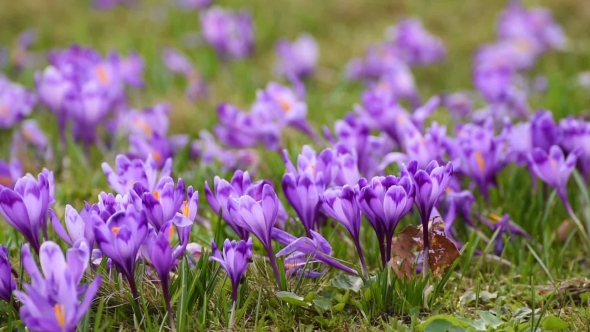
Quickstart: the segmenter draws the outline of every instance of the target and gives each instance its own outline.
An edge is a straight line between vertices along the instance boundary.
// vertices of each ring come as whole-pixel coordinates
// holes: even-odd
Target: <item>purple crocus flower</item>
[[[283,191],[287,200],[295,210],[301,221],[308,236],[311,237],[311,230],[316,229],[316,221],[321,205],[320,198],[325,188],[323,174],[320,172],[315,175],[305,172],[300,174],[287,173],[283,176],[282,183]]]
[[[22,86],[11,82],[6,78],[0,74],[0,128],[11,128],[18,122],[30,114],[37,101],[37,98],[34,93],[26,89]]]
[[[252,239],[248,238],[247,242],[242,239],[238,242],[227,239],[224,241],[223,252],[220,252],[215,242],[212,243],[212,256],[210,256],[209,260],[218,262],[227,273],[232,285],[232,308],[230,320],[228,328],[232,330],[233,324],[233,319],[236,307],[239,286],[244,275],[247,269],[252,256]]]
[[[446,51],[443,43],[441,39],[431,34],[425,30],[422,24],[418,19],[407,18],[399,21],[395,26],[391,27],[387,30],[388,39],[391,40],[399,51],[401,58],[407,63],[413,65],[428,65],[444,58]]]
[[[22,166],[18,160],[13,160],[9,162],[4,161],[0,159],[0,190],[5,187],[13,190],[15,182],[22,176]]]
[[[40,242],[39,233],[41,229],[47,238],[47,219],[48,207],[54,202],[53,197],[53,174],[48,171],[39,174],[36,180],[30,173],[17,181],[13,190],[5,187],[0,192],[0,212],[6,221],[23,235],[26,240],[30,243],[35,251],[39,252]]]
[[[533,116],[530,121],[531,125],[531,135],[532,143],[533,147],[538,147],[546,151],[549,151],[550,147],[558,142],[559,134],[559,129],[553,119],[553,115],[550,111],[544,110],[538,110]]]
[[[571,174],[575,167],[577,160],[583,152],[581,147],[570,152],[566,159],[561,148],[555,145],[550,148],[549,153],[539,148],[535,148],[530,156],[531,167],[534,173],[542,180],[557,191],[558,196],[560,197],[569,213],[574,214],[567,198],[567,182]]]
[[[143,208],[150,224],[158,231],[164,224],[173,219],[183,206],[186,193],[186,187],[183,180],[179,178],[175,187],[173,178],[168,177],[162,177],[157,184],[156,189],[152,192],[143,187],[140,183],[135,183],[134,188],[135,192],[141,196]]]
[[[577,160],[577,166],[587,183],[590,176],[590,122],[572,117],[569,117],[560,121],[559,126],[561,137],[560,144],[566,152],[571,153],[576,149],[580,148],[582,151]]]
[[[9,258],[9,252],[7,248],[1,245],[0,246],[0,299],[1,299],[9,303],[11,303],[12,293],[16,288],[16,284],[12,276],[12,269],[11,264]]]
[[[200,133],[200,139],[194,140],[191,144],[191,156],[196,159],[200,159],[201,163],[206,166],[217,161],[221,169],[222,173],[229,171],[235,171],[238,169],[245,168],[251,170],[256,170],[259,160],[258,156],[255,151],[244,149],[232,150],[221,147],[215,140],[214,136],[206,130],[202,130]]]
[[[43,160],[47,161],[52,159],[53,153],[47,137],[38,124],[36,120],[32,119],[29,119],[22,122],[20,130],[15,132],[11,146],[11,155],[18,155],[23,150],[30,146],[34,147],[37,156]]]
[[[159,231],[152,231],[145,241],[145,252],[147,257],[154,267],[160,279],[165,301],[172,326],[174,326],[173,312],[170,301],[169,287],[170,273],[177,263],[179,257],[185,253],[188,243],[192,222],[184,227],[178,227],[176,231],[179,237],[179,244],[174,246],[172,244],[173,237],[175,232],[175,226],[172,221],[169,221],[161,227]]]
[[[468,225],[472,227],[476,227],[470,216],[472,207],[475,202],[475,198],[471,192],[467,190],[461,190],[459,182],[455,179],[455,181],[451,181],[449,187],[446,189],[444,197],[444,204],[438,203],[438,205],[444,206],[444,214],[441,216],[445,223],[445,234],[457,247],[461,247],[463,245],[454,237],[455,233],[453,226],[458,216]]]
[[[90,261],[90,249],[85,241],[81,240],[75,243],[73,248],[69,248],[65,258],[58,244],[49,241],[42,244],[39,257],[43,273],[39,270],[26,243],[23,247],[21,255],[24,268],[31,278],[31,284],[24,284],[23,291],[14,291],[15,296],[22,304],[20,311],[20,318],[31,331],[55,331],[74,332],[89,308],[96,294],[101,282],[100,274],[88,286],[80,286],[79,284]]]
[[[442,105],[448,108],[454,118],[459,118],[468,116],[474,109],[474,104],[472,95],[468,92],[457,92],[442,97]]]
[[[449,162],[444,166],[440,166],[436,161],[432,161],[424,170],[418,170],[416,162],[412,161],[402,173],[408,172],[413,179],[413,184],[415,187],[415,202],[421,218],[421,223],[423,227],[423,242],[424,246],[423,257],[423,273],[425,277],[428,273],[428,263],[429,241],[428,226],[432,212],[439,198],[445,191],[449,185],[453,174],[453,164]]]
[[[407,214],[412,207],[414,201],[415,189],[411,179],[407,174],[400,177],[391,176],[381,177],[375,177],[369,181],[364,178],[360,180],[355,188],[355,197],[360,209],[365,215],[376,233],[379,244],[383,267],[385,267],[387,263],[391,258],[391,249],[394,232],[401,218]]]
[[[120,271],[125,276],[129,283],[134,299],[139,299],[134,277],[135,269],[135,264],[138,252],[146,237],[148,229],[147,218],[143,211],[137,211],[133,204],[127,206],[126,211],[119,211],[110,216],[106,222],[95,220],[94,225],[95,238],[99,248],[103,254],[110,258]]]
[[[59,69],[53,66],[49,66],[42,71],[35,73],[35,83],[38,96],[42,103],[57,117],[59,129],[61,131],[65,130],[67,115],[67,110],[65,107],[65,99],[66,97],[74,87],[73,82],[68,77],[66,73],[62,73]]]
[[[158,183],[162,178],[171,176],[172,159],[168,157],[158,177],[158,172],[155,161],[152,155],[148,155],[147,160],[136,159],[130,160],[126,155],[117,155],[115,162],[115,171],[105,161],[101,165],[107,179],[109,186],[119,194],[123,195],[133,188],[135,183],[139,183],[147,190],[151,192],[155,191]]]
[[[288,273],[292,273],[305,266],[293,261],[294,256],[298,261],[301,254],[309,256],[306,262],[313,263],[317,261],[332,267],[337,268],[347,273],[354,275],[359,275],[356,271],[341,263],[330,255],[332,254],[332,248],[325,238],[320,234],[312,230],[311,237],[304,237],[297,238],[286,232],[275,228],[272,232],[272,235],[275,240],[287,246],[280,251],[275,255],[278,257],[289,255],[285,260],[285,262],[291,261],[290,265],[285,264]]]
[[[278,63],[276,64],[275,71],[282,76],[289,77],[293,75],[300,78],[306,77],[312,74],[316,67],[319,56],[319,48],[317,43],[311,35],[307,34],[302,34],[296,40],[291,43],[287,39],[282,39],[277,42],[275,46],[275,52],[278,58]]]
[[[145,160],[150,156],[152,157],[158,169],[166,167],[168,159],[185,146],[188,142],[188,135],[178,135],[167,137],[154,133],[151,138],[147,138],[137,135],[133,135],[129,136],[130,145],[128,155],[133,158],[137,158]]]
[[[280,276],[272,248],[271,237],[272,231],[277,221],[277,217],[279,210],[279,201],[277,196],[271,185],[264,184],[262,190],[262,195],[259,201],[250,196],[246,195],[238,197],[229,197],[227,204],[227,209],[234,222],[258,238],[266,250],[273,269],[278,287],[281,289]]]
[[[207,85],[203,78],[187,56],[176,49],[171,48],[167,48],[162,51],[162,56],[165,66],[172,72],[184,76],[188,83],[186,91],[187,100],[194,101],[207,95]]]
[[[52,225],[57,235],[64,241],[70,245],[72,245],[80,239],[85,239],[90,247],[92,248],[95,242],[94,227],[95,219],[98,221],[102,221],[98,214],[93,213],[90,206],[87,204],[79,214],[70,204],[66,205],[65,220],[66,227],[65,229],[52,209],[49,210]]]
[[[504,214],[504,216],[500,217],[494,213],[490,213],[490,220],[482,216],[479,216],[479,219],[488,227],[494,232],[498,231],[498,234],[495,239],[495,247],[496,255],[501,256],[504,249],[505,245],[503,237],[506,233],[510,236],[515,235],[524,237],[530,240],[531,236],[520,227],[511,221],[509,214]]]
[[[143,77],[144,63],[143,58],[138,54],[132,51],[128,56],[124,57],[120,57],[118,61],[118,70],[120,71],[121,79],[127,84],[133,87],[139,88],[143,88],[145,84]]]
[[[253,25],[251,15],[245,12],[236,12],[228,10],[215,6],[201,13],[200,19],[203,37],[215,50],[223,59],[234,58],[240,59],[248,56],[254,51],[254,36]]]
[[[323,211],[346,228],[352,238],[357,250],[365,278],[368,276],[365,262],[360,241],[360,229],[362,220],[362,216],[360,208],[355,196],[355,192],[353,188],[347,185],[344,186],[331,188],[325,191],[321,197]]]

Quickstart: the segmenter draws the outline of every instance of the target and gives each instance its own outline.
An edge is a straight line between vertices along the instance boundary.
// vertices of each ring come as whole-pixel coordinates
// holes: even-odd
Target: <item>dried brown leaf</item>
[[[435,235],[431,238],[431,242],[429,252],[429,265],[430,269],[435,276],[445,272],[453,263],[460,255],[454,243],[444,236],[439,235]]]
[[[411,279],[415,274],[414,268],[415,260],[415,252],[421,250],[417,247],[422,241],[415,239],[418,238],[419,240],[422,233],[421,229],[411,225],[409,225],[393,239],[392,246],[392,254],[391,265],[398,278],[406,278]]]

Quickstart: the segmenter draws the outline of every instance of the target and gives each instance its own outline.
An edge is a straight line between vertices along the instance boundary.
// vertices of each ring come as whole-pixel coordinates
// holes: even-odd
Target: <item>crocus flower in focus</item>
[[[201,13],[200,18],[202,32],[204,40],[214,48],[218,55],[224,59],[235,58],[239,59],[247,57],[254,51],[254,36],[253,25],[251,15],[245,12],[236,12],[229,10],[222,9],[221,7],[213,7]]]
[[[385,267],[387,263],[391,258],[391,249],[394,232],[399,222],[411,209],[414,201],[415,189],[411,179],[407,174],[400,177],[391,176],[383,177],[375,177],[369,181],[364,178],[360,180],[355,188],[355,197],[360,209],[365,215],[376,233],[379,245],[383,267]]]
[[[37,253],[41,245],[39,233],[42,230],[47,239],[47,220],[48,208],[53,202],[53,174],[47,171],[38,175],[38,180],[29,174],[17,180],[13,190],[5,187],[0,192],[0,212],[6,221],[23,235],[26,239]]]
[[[0,76],[0,129],[4,129],[13,127],[18,122],[30,114],[37,101],[35,94],[18,84],[10,82],[8,79],[1,75]]]
[[[274,272],[278,288],[281,289],[280,276],[274,254],[272,248],[271,237],[272,231],[277,221],[277,217],[279,210],[279,201],[277,196],[271,185],[264,184],[262,191],[262,198],[258,201],[251,196],[245,195],[238,197],[229,197],[227,204],[228,211],[234,222],[258,238],[266,250],[272,267]]]
[[[179,178],[175,187],[173,178],[168,177],[162,177],[159,181],[154,191],[148,191],[139,183],[135,183],[134,188],[135,192],[141,197],[143,207],[149,222],[157,231],[166,223],[174,218],[182,207],[188,209],[188,202],[185,207],[183,203],[185,199],[186,192],[186,188],[183,180]]]
[[[286,232],[275,228],[272,232],[273,238],[277,241],[287,246],[280,251],[275,255],[278,257],[289,255],[285,261],[288,262],[290,257],[295,257],[299,258],[301,254],[309,256],[308,260],[311,264],[316,261],[320,262],[331,267],[337,268],[352,275],[359,275],[356,271],[339,262],[339,261],[330,256],[332,253],[332,248],[325,238],[320,234],[312,230],[311,233],[311,237],[304,237],[297,238]],[[305,265],[305,263],[302,265],[289,265],[285,264],[287,272],[291,274]],[[296,263],[291,260],[291,264]]]
[[[158,177],[158,171],[156,163],[150,153],[144,163],[141,159],[136,159],[130,160],[126,155],[117,155],[115,162],[115,171],[105,161],[101,165],[107,179],[109,186],[119,194],[123,195],[133,188],[136,183],[140,183],[147,190],[151,192],[156,191],[156,186],[161,179],[165,177],[169,177],[171,173],[172,163],[172,159],[168,157]]]
[[[402,172],[407,172],[412,176],[415,189],[415,202],[421,218],[421,223],[423,227],[423,245],[424,243],[423,267],[422,271],[425,277],[428,273],[428,263],[429,241],[428,226],[432,212],[439,198],[445,191],[449,185],[453,172],[453,164],[449,162],[444,166],[440,166],[436,161],[432,161],[424,170],[418,170],[416,162],[410,162],[406,170]]]
[[[312,74],[316,67],[319,56],[319,48],[317,43],[311,35],[307,34],[302,34],[296,40],[291,43],[287,39],[282,39],[277,42],[275,46],[275,53],[277,54],[278,60],[275,69],[279,75],[287,77],[293,75],[300,78],[306,77]]]
[[[135,269],[135,264],[138,252],[146,237],[148,229],[147,218],[144,211],[137,211],[133,205],[129,205],[125,211],[120,211],[113,214],[106,222],[94,220],[94,231],[97,244],[102,253],[111,259],[121,273],[125,276],[129,283],[134,298],[137,301],[139,295],[137,289],[134,277]]]
[[[305,172],[300,174],[288,173],[283,176],[282,183],[283,191],[287,200],[295,210],[301,221],[308,236],[311,237],[310,231],[316,228],[316,222],[321,204],[320,198],[325,188],[323,176],[321,172],[315,175]]]
[[[572,210],[567,197],[567,182],[576,165],[577,160],[582,153],[582,148],[578,148],[570,152],[566,159],[561,148],[555,145],[550,148],[549,153],[539,148],[535,148],[530,156],[530,160],[532,169],[539,178],[556,190],[558,195],[563,202],[569,213],[573,214]]]
[[[19,161],[15,160],[8,162],[0,160],[0,190],[5,187],[13,190],[15,182],[22,176],[22,167]]]
[[[248,267],[252,254],[252,239],[248,238],[247,242],[242,239],[238,242],[227,239],[224,241],[223,252],[220,252],[215,242],[212,243],[212,254],[209,259],[218,262],[224,270],[226,270],[232,285],[232,312],[228,328],[232,330],[233,324],[233,319],[236,307],[238,292],[238,288],[243,277]]]
[[[102,221],[99,216],[91,211],[91,207],[87,204],[80,213],[74,208],[70,204],[66,205],[65,220],[66,227],[65,229],[52,209],[49,210],[52,225],[57,235],[63,240],[70,245],[72,245],[80,239],[85,239],[90,247],[92,248],[95,242],[94,227],[95,219]]]
[[[0,246],[0,299],[1,299],[9,303],[11,303],[12,293],[16,288],[16,284],[12,276],[12,269],[11,264],[9,258],[9,253],[7,248],[1,245]]]
[[[364,276],[367,277],[367,270],[360,242],[360,229],[362,220],[362,216],[360,208],[355,197],[355,192],[353,188],[347,185],[344,186],[331,188],[325,191],[321,197],[323,211],[346,228],[352,238],[357,250],[363,271]]]
[[[89,263],[90,257],[90,249],[83,239],[74,244],[73,248],[69,248],[65,258],[58,244],[49,241],[42,244],[39,256],[43,274],[39,269],[30,252],[28,245],[24,245],[21,256],[24,268],[31,278],[31,284],[25,284],[22,291],[14,291],[15,297],[21,302],[20,317],[29,330],[36,331],[57,331],[72,332],[76,331],[78,323],[82,320],[94,299],[101,282],[101,275],[97,276],[91,284],[80,286],[79,284]]]
[[[229,182],[216,176],[214,179],[214,183],[213,190],[210,189],[207,182],[205,182],[205,195],[210,206],[216,214],[220,214],[222,219],[229,225],[230,225],[241,239],[246,240],[248,237],[248,230],[234,221],[228,210],[228,202],[230,198],[237,198],[244,195],[251,195],[255,192],[262,191],[261,189],[267,182],[263,180],[260,180],[253,183],[248,172],[237,170],[234,174]]]
[[[169,290],[170,273],[176,265],[179,258],[186,250],[188,243],[192,222],[184,227],[178,227],[177,230],[179,237],[179,244],[173,246],[172,243],[176,225],[169,221],[162,226],[158,232],[154,231],[147,237],[145,246],[147,257],[154,267],[159,277],[172,327],[174,324],[173,312],[170,301],[171,301]]]

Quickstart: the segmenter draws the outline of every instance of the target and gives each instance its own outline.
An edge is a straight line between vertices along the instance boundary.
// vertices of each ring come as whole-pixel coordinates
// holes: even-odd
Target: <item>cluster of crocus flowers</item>
[[[202,34],[205,41],[214,48],[218,55],[223,59],[238,59],[248,57],[254,50],[254,29],[251,15],[246,12],[237,12],[228,10],[215,6],[208,9],[200,14],[200,19]]]

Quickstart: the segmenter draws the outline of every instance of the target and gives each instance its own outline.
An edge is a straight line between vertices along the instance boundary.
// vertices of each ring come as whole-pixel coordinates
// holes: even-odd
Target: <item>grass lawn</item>
[[[472,89],[472,54],[481,44],[495,41],[495,21],[506,1],[346,0],[287,0],[213,1],[224,8],[247,9],[254,19],[256,50],[251,58],[226,63],[219,60],[212,49],[198,41],[194,46],[183,41],[199,33],[199,12],[179,10],[171,0],[138,0],[135,8],[117,7],[108,11],[96,11],[87,0],[6,0],[0,6],[0,44],[11,45],[20,32],[33,28],[39,36],[31,51],[41,54],[53,48],[65,48],[74,43],[90,46],[105,54],[111,49],[124,54],[136,50],[145,60],[145,88],[128,92],[129,104],[139,109],[164,101],[171,103],[170,132],[197,138],[200,130],[211,130],[218,120],[215,106],[226,101],[247,109],[259,90],[272,80],[288,84],[273,75],[274,43],[281,37],[293,39],[305,31],[317,38],[321,53],[317,73],[306,82],[308,118],[315,129],[330,128],[359,102],[364,85],[345,81],[344,67],[351,58],[363,55],[367,46],[384,40],[384,30],[405,15],[420,18],[428,30],[442,39],[447,49],[446,60],[426,67],[412,68],[421,97],[425,100],[435,94]],[[401,281],[379,267],[379,252],[373,231],[365,220],[361,229],[362,244],[373,279],[367,281],[347,276],[335,269],[316,279],[290,278],[285,281],[288,293],[279,293],[268,260],[255,258],[240,289],[235,329],[271,331],[397,331],[423,329],[430,331],[497,330],[514,331],[555,330],[586,331],[590,325],[590,279],[589,244],[574,230],[559,237],[558,228],[570,217],[557,196],[542,186],[535,193],[527,167],[506,166],[486,202],[476,189],[473,213],[499,215],[510,214],[512,220],[530,234],[531,238],[505,238],[506,246],[500,257],[486,255],[492,252],[497,235],[482,225],[477,232],[457,224],[461,241],[466,243],[455,268],[443,277],[431,278],[428,303],[422,301],[424,280]],[[577,84],[577,74],[590,69],[590,1],[579,0],[525,1],[526,6],[547,6],[569,37],[567,50],[543,54],[527,76],[546,75],[548,82],[547,93],[530,97],[531,109],[551,109],[556,120],[572,115],[589,115],[590,92]],[[231,284],[225,273],[216,263],[201,259],[193,270],[185,260],[172,275],[171,292],[177,331],[225,330],[231,306]],[[145,265],[137,264],[142,308],[134,308],[126,284],[115,274],[104,277],[99,293],[77,331],[171,331],[159,283],[144,277]],[[45,166],[56,171],[56,214],[62,218],[67,203],[82,209],[85,200],[93,204],[101,191],[111,191],[100,166],[105,161],[113,166],[116,155],[126,150],[126,140],[119,141],[117,150],[103,151],[93,146],[86,160],[79,145],[70,142],[61,166],[40,164],[28,159],[22,160],[26,171],[36,174]],[[233,237],[204,199],[204,182],[212,183],[214,175],[230,179],[216,167],[203,167],[188,158],[185,150],[174,160],[174,178],[181,177],[200,192],[199,216],[210,222],[210,229],[196,222],[190,239],[207,249],[201,258],[209,256],[210,243]],[[166,46],[185,51],[210,86],[209,98],[192,103],[184,98],[185,81],[166,70],[160,54]],[[358,270],[358,257],[344,228],[325,226],[321,232],[333,247],[333,256]],[[254,179],[269,179],[279,188],[285,168],[281,154],[257,147],[260,163]],[[587,184],[572,175],[567,192],[574,211],[581,220],[590,220],[590,198]],[[10,249],[13,265],[21,275],[18,251],[24,239],[7,224],[0,220],[0,242]],[[307,137],[295,131],[287,131],[282,140],[294,160],[304,144],[315,144]],[[54,142],[58,140],[55,118],[38,105],[33,115]],[[9,331],[8,324],[17,331],[25,330],[6,303],[0,301],[0,331]],[[45,64],[24,70],[21,74],[5,73],[13,80],[33,89],[35,72]],[[454,130],[447,109],[439,108],[428,120],[448,125],[448,134]],[[11,130],[0,130],[0,159],[8,159]],[[403,219],[397,230],[401,231],[406,225],[420,223],[417,212]],[[254,252],[263,256],[263,247],[255,241]],[[282,249],[275,243],[275,253]]]

